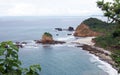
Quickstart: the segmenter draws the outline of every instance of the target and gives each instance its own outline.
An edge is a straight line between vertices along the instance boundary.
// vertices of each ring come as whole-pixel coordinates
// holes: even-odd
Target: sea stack
[[[54,42],[53,38],[51,34],[47,32],[45,32],[42,36],[42,40],[40,41],[44,44],[49,43],[53,43]]]
[[[40,44],[64,44],[66,42],[62,41],[57,41],[53,39],[52,34],[48,33],[50,32],[46,32],[42,35],[42,39],[40,40],[36,40],[34,41],[38,44],[42,43]]]

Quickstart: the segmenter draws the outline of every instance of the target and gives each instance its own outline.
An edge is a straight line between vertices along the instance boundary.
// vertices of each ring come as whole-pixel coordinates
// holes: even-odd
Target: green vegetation
[[[119,43],[120,39],[119,38],[115,38],[110,35],[106,35],[104,36],[100,36],[96,38],[95,37],[96,45],[97,46],[102,47],[109,50],[113,50],[113,47],[118,46],[119,46]]]
[[[120,29],[115,30],[113,33],[112,33],[114,38],[119,37],[120,37]]]
[[[120,0],[113,0],[113,2],[106,2],[103,0],[101,1],[97,1],[97,4],[99,8],[103,11],[104,15],[104,16],[108,17],[108,21],[112,23],[114,23],[115,27],[113,25],[113,27],[109,29],[109,25],[105,27],[108,27],[109,31],[106,32],[109,34],[106,34],[103,36],[98,37],[95,39],[96,43],[96,45],[107,49],[112,51],[113,54],[111,56],[116,63],[117,63],[116,66],[118,69],[120,73]]]
[[[120,0],[113,0],[113,2],[106,2],[103,0],[101,1],[97,1],[97,4],[100,9],[104,12],[104,16],[108,17],[109,21],[114,22],[116,22],[120,24]]]
[[[39,75],[38,72],[42,70],[41,69],[40,65],[33,65],[28,68],[21,68],[21,61],[19,60],[18,53],[19,49],[18,48],[15,44],[12,43],[14,42],[8,41],[6,42],[1,42],[0,45],[0,75]]]
[[[44,35],[52,37],[52,34],[48,33],[50,32],[45,32]]]
[[[109,23],[103,22],[103,21],[96,18],[88,18],[90,19],[86,19],[86,20],[82,22],[85,24],[89,26],[90,28],[91,29],[97,32],[100,32],[106,34],[109,32],[113,32],[115,27],[115,24],[113,23]]]

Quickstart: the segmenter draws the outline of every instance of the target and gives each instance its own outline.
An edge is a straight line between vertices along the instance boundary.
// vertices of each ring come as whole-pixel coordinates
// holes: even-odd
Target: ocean
[[[23,16],[19,17],[21,16],[7,17],[7,16],[5,17],[0,17],[0,42],[10,40],[14,42],[20,41],[20,42],[24,41],[28,42],[28,46],[27,44],[24,48],[20,48],[19,53],[19,57],[22,62],[22,67],[28,67],[29,65],[36,64],[40,64],[42,68],[42,71],[38,74],[43,75],[116,75],[112,69],[111,68],[109,64],[106,65],[105,62],[104,62],[100,60],[96,57],[94,55],[90,54],[86,51],[82,50],[82,48],[80,48],[74,47],[77,45],[75,44],[68,43],[72,40],[73,40],[77,39],[75,37],[71,35],[66,35],[68,34],[72,34],[75,32],[65,31],[56,31],[55,28],[61,28],[66,29],[70,26],[74,27],[75,28],[84,20],[90,17],[90,16],[79,17],[75,16],[68,17],[62,16],[64,17],[57,17],[51,16],[47,17]],[[48,32],[52,34],[54,39],[57,40],[62,40],[68,42],[65,44],[50,45],[34,44],[36,43],[32,40],[40,40],[44,32]],[[104,18],[99,16],[99,18]],[[58,36],[55,35],[58,34]]]

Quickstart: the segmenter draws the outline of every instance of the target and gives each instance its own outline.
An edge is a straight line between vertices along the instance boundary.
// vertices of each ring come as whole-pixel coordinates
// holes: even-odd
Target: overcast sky
[[[0,16],[81,16],[96,15],[101,15],[102,13],[98,7],[97,9],[96,2],[98,0],[0,0]],[[108,1],[110,0],[106,0]]]

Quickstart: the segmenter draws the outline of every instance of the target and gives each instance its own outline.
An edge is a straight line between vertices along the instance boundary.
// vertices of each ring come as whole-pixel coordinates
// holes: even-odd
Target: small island
[[[38,44],[42,43],[40,44],[64,44],[66,42],[64,41],[60,41],[54,40],[52,34],[48,33],[50,32],[46,32],[42,35],[42,39],[40,40],[36,40],[34,41]]]

